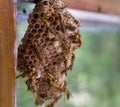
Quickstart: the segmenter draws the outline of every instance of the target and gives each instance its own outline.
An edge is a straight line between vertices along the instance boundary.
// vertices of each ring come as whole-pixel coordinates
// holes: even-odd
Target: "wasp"
[[[49,79],[51,84],[55,81],[57,81],[57,78],[55,76],[48,72],[46,72],[47,75]]]
[[[33,45],[32,46],[34,50],[34,51],[39,59],[41,59],[40,53],[40,49],[39,51],[38,45],[37,47],[35,44]]]
[[[52,2],[50,2],[50,5],[54,5],[55,4],[55,0],[52,0]]]
[[[51,27],[49,26],[48,28],[50,32],[54,34],[56,37],[57,35],[57,34],[55,30]]]
[[[64,22],[63,15],[59,14],[60,23],[62,32],[65,33],[65,29],[66,31],[64,24]]]
[[[68,89],[66,88],[67,82],[65,80],[61,85],[57,84],[51,84],[52,88],[53,87],[59,91],[64,93],[67,99],[71,98],[69,97],[72,96],[72,95]],[[58,87],[58,85],[59,85],[59,86]]]
[[[75,61],[75,56],[76,55],[72,54],[71,63],[72,63],[69,67],[68,69],[72,70],[74,59]]]

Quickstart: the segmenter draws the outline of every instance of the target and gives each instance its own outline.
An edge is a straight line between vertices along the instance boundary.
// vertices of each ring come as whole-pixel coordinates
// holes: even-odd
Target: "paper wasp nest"
[[[41,105],[45,103],[48,107],[54,107],[54,105],[60,98],[63,92],[64,93],[68,96],[66,97],[69,98],[70,94],[66,86],[67,84],[65,80],[65,77],[68,71],[68,70],[72,69],[73,62],[75,57],[73,51],[74,53],[74,50],[81,46],[81,42],[79,32],[79,28],[80,24],[65,8],[66,6],[59,0],[36,0],[39,2],[37,2],[35,7],[29,17],[28,21],[29,25],[25,35],[22,40],[22,44],[20,45],[19,46],[18,51],[18,55],[17,70],[19,70],[21,74],[21,75],[17,76],[27,77],[27,79],[26,83],[28,87],[28,91],[29,90],[33,93],[35,93],[37,97],[35,102],[37,105]]]

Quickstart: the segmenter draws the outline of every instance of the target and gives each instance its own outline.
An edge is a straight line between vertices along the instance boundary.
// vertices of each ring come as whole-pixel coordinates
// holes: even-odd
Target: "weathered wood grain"
[[[14,52],[15,36],[15,26],[14,13],[14,9],[15,5],[12,0],[0,0],[0,107],[14,107],[15,90],[15,61]]]

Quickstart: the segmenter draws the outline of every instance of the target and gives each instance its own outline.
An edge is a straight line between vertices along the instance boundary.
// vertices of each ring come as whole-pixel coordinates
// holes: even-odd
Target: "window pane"
[[[84,22],[83,25],[80,30],[81,32],[83,44],[82,47],[75,52],[76,56],[75,62],[72,71],[69,72],[67,78],[68,83],[68,87],[71,92],[73,97],[71,97],[68,101],[63,97],[56,107],[119,107],[120,103],[120,77],[119,79],[120,71],[120,65],[119,67],[120,61],[120,56],[119,58],[120,52],[120,47],[119,49],[120,43],[120,29],[111,25],[112,26],[107,26],[103,24],[99,25],[90,25],[86,23],[84,27]],[[30,92],[28,91],[25,83],[25,79],[21,78],[17,78],[17,107],[38,107],[34,105],[35,97],[37,97]],[[22,38],[21,35],[24,35],[25,29],[27,27],[27,23],[26,21],[22,21],[18,23],[18,34],[19,38]]]

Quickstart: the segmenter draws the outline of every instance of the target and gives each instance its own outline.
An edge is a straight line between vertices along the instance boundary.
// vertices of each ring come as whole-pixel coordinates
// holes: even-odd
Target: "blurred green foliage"
[[[119,58],[120,52],[120,31],[116,31],[106,30],[101,31],[97,31],[97,30],[93,32],[85,31],[81,31],[82,39],[83,43],[82,47],[78,49],[75,53],[76,57],[74,65],[72,71],[69,71],[68,76],[67,74],[68,89],[71,91],[72,95],[71,99],[67,101],[64,97],[61,100],[56,107],[120,107],[120,56]],[[25,79],[21,78],[17,79],[17,88],[16,86],[17,92],[17,107],[41,107],[39,106],[35,106],[34,102],[35,100],[35,95],[28,91],[25,83]],[[18,38],[19,43],[25,32],[28,25],[26,21],[22,21],[17,24],[17,31],[19,39]]]

